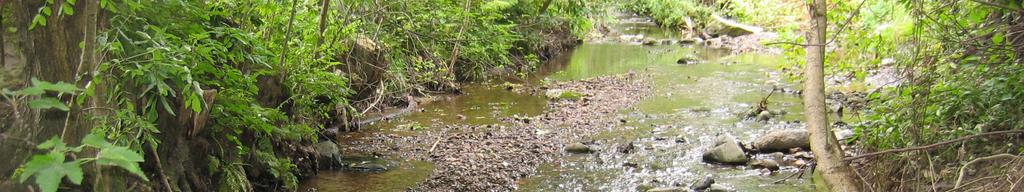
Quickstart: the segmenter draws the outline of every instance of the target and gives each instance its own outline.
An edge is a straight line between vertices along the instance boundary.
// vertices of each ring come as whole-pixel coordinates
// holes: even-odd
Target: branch
[[[1004,5],[995,3],[981,0],[971,0],[973,1],[981,4],[995,7],[1010,10],[1018,10]]]
[[[958,176],[953,189],[959,189],[965,185],[961,185],[962,182],[966,174],[965,170],[971,166],[972,165],[978,162],[1004,158],[1018,158],[1018,156],[1005,153],[1001,154],[999,154],[975,159],[967,163],[960,168]]]
[[[1007,130],[1005,131],[998,131],[990,132],[967,136],[955,139],[932,144],[923,146],[913,147],[894,149],[869,153],[857,156],[849,157],[845,158],[844,161],[849,161],[890,153],[896,153],[901,152],[923,150],[927,150],[946,145],[963,141],[970,140],[975,138],[989,136],[1006,134],[1017,133],[1024,133],[1024,130]]]

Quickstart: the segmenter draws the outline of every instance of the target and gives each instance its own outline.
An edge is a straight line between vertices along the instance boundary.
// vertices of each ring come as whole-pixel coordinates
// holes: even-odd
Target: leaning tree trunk
[[[825,53],[825,37],[827,24],[825,0],[814,0],[813,4],[808,7],[811,15],[810,30],[807,35],[805,74],[805,88],[803,96],[807,126],[810,136],[811,149],[814,153],[817,163],[817,170],[821,171],[825,181],[832,191],[860,191],[860,187],[853,176],[852,168],[843,162],[843,153],[837,140],[827,124],[827,116],[825,102],[823,69]]]

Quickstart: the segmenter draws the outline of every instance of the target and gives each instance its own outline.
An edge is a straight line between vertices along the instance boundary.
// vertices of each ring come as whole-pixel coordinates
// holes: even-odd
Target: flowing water
[[[632,110],[627,110],[618,115],[628,122],[590,138],[597,141],[602,152],[591,154],[566,154],[554,162],[542,165],[537,173],[519,181],[519,191],[635,191],[651,187],[686,186],[709,175],[716,177],[716,182],[740,191],[808,191],[814,189],[809,179],[790,179],[781,185],[771,183],[797,171],[794,167],[785,167],[780,171],[769,173],[743,166],[726,166],[703,163],[700,156],[711,144],[717,134],[731,134],[741,141],[748,142],[770,130],[803,127],[796,121],[802,118],[801,100],[794,95],[777,93],[770,97],[770,108],[787,110],[786,115],[768,122],[760,122],[742,119],[743,114],[771,92],[774,87],[793,87],[792,83],[786,82],[774,68],[783,60],[778,55],[744,54],[732,54],[728,51],[689,45],[670,44],[646,46],[628,42],[585,43],[540,68],[537,77],[527,83],[539,81],[566,81],[606,75],[620,74],[632,71],[651,74],[654,93]],[[501,123],[497,118],[517,116],[536,116],[546,109],[546,100],[539,96],[515,94],[491,83],[467,85],[466,94],[423,105],[423,110],[392,121],[382,122],[362,131],[359,135],[385,133],[402,135],[417,134],[416,127],[449,124],[488,124]],[[399,157],[391,157],[393,170],[381,173],[337,172],[322,173],[303,185],[325,191],[391,191],[408,189],[429,176],[432,167],[428,162],[406,161]],[[671,40],[680,36],[670,30],[662,29],[642,18],[623,14],[612,28],[622,32],[627,38],[641,36],[662,40]],[[631,142],[638,146],[636,152],[628,154],[614,152],[617,147]],[[691,65],[676,65],[676,60],[685,56],[699,58],[703,63]]]

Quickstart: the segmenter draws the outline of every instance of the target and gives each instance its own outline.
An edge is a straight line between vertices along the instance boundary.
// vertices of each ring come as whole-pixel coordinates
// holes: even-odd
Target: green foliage
[[[711,20],[711,14],[716,11],[716,6],[706,5],[696,0],[634,0],[627,4],[627,9],[650,17],[656,21],[661,25],[667,27],[698,28],[703,28],[707,21]]]
[[[510,69],[520,73],[533,69],[540,60],[539,55],[557,42],[573,42],[587,34],[592,26],[588,15],[597,6],[589,1],[571,0],[482,0],[460,1],[430,0],[369,2],[349,0],[333,0],[329,7],[323,7],[321,1],[227,0],[196,1],[182,0],[153,1],[99,0],[104,24],[96,39],[103,59],[95,71],[82,72],[91,76],[83,91],[72,84],[33,82],[33,86],[19,91],[2,90],[4,98],[37,109],[57,109],[67,111],[95,102],[102,113],[83,113],[92,123],[94,133],[107,136],[102,142],[88,136],[84,146],[98,149],[93,159],[79,157],[65,169],[64,155],[80,151],[57,151],[31,164],[36,178],[46,182],[48,189],[54,189],[64,176],[79,184],[81,173],[73,170],[87,161],[97,165],[121,167],[131,173],[143,176],[138,164],[144,157],[136,153],[146,148],[155,149],[162,143],[161,133],[179,133],[183,130],[163,130],[174,122],[209,114],[204,127],[193,128],[187,137],[211,143],[213,153],[207,156],[211,174],[221,176],[217,188],[228,191],[248,191],[268,185],[252,185],[253,179],[272,179],[274,190],[295,190],[300,171],[280,146],[291,146],[317,139],[324,124],[355,113],[349,101],[355,99],[352,89],[363,74],[350,74],[342,70],[369,62],[344,60],[352,50],[350,41],[363,36],[380,45],[385,69],[380,95],[396,96],[417,90],[436,90],[456,88],[457,81],[483,79],[489,69]],[[74,14],[75,0],[58,2],[48,1],[38,12],[29,27],[46,26],[47,19]],[[41,165],[58,169],[54,175],[37,175]],[[61,95],[81,93],[74,102],[63,101]],[[263,98],[268,91],[285,98]],[[251,177],[249,173],[264,173],[271,176]],[[552,2],[546,10],[541,10],[545,2]],[[217,96],[208,103],[209,93]]]
[[[43,150],[50,150],[46,153],[34,156],[20,168],[16,175],[19,182],[24,182],[31,177],[35,177],[35,182],[44,192],[52,192],[57,190],[63,178],[67,177],[70,182],[77,185],[81,184],[84,176],[82,165],[92,162],[98,165],[115,166],[134,174],[144,180],[149,181],[140,168],[139,163],[144,161],[143,157],[138,153],[125,147],[115,146],[99,135],[89,134],[82,140],[83,146],[69,147],[62,141],[56,137],[39,144],[37,148]],[[68,154],[75,154],[76,160],[65,161]],[[86,148],[99,150],[95,153],[83,152]]]
[[[55,83],[51,83],[33,78],[32,80],[32,86],[21,89],[22,90],[12,91],[6,88],[0,89],[0,96],[3,96],[7,101],[13,105],[17,105],[21,100],[30,99],[28,102],[29,107],[33,109],[49,109],[53,108],[68,112],[69,108],[66,104],[54,97],[44,95],[48,92],[55,93],[58,95],[69,94],[76,94],[82,90],[71,84],[61,82]]]

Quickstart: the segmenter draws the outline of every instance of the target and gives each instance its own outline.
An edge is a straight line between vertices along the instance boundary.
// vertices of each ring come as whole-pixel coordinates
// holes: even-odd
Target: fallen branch
[[[1019,158],[1019,156],[1003,153],[1004,154],[999,154],[975,159],[967,163],[960,168],[958,176],[954,186],[954,189],[958,189],[962,187],[962,185],[961,184],[966,174],[966,169],[970,167],[972,165],[979,162],[1005,158]]]
[[[884,154],[893,153],[912,151],[925,150],[931,149],[950,144],[968,140],[980,137],[998,135],[1016,133],[1024,133],[1024,130],[1007,130],[1005,131],[998,131],[990,132],[967,136],[955,139],[932,144],[923,146],[922,146],[894,149],[881,151],[850,157],[845,158],[844,161],[850,161]]]

